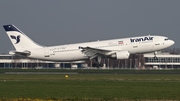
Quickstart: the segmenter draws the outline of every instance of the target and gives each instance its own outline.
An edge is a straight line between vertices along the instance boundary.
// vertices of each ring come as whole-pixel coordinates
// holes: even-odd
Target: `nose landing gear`
[[[158,60],[157,55],[156,57],[157,51],[155,51],[154,54],[154,60]]]

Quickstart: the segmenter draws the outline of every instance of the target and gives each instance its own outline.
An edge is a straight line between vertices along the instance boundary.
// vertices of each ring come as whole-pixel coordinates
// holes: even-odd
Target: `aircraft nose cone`
[[[175,43],[172,39],[171,42],[172,45]]]
[[[173,40],[169,40],[168,44],[169,42],[169,46],[172,46],[175,42]]]

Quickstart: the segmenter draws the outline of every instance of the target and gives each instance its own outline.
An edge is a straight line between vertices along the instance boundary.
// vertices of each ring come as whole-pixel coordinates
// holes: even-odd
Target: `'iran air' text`
[[[148,41],[153,40],[153,37],[144,37],[140,38],[133,38],[129,40],[132,42],[137,42]]]

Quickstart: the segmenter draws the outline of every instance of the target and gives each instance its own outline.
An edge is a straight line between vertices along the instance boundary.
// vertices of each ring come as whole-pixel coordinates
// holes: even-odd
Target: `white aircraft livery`
[[[10,51],[9,54],[14,55],[23,56],[36,59],[54,61],[75,61],[87,59],[92,59],[96,58],[99,62],[101,61],[101,57],[106,57],[118,59],[128,59],[130,55],[131,54],[135,54],[153,52],[164,49],[173,45],[174,41],[167,38],[168,37],[162,36],[154,36],[156,35],[150,36],[152,35],[134,37],[126,38],[115,39],[109,40],[97,41],[80,43],[64,45],[54,46],[50,46],[48,47],[39,45],[32,40],[27,36],[20,30],[15,26],[13,25],[5,25],[3,26],[7,34],[15,48],[15,50],[14,51]]]

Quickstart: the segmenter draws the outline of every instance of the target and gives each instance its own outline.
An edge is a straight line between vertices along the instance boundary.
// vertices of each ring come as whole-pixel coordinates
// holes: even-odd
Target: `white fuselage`
[[[53,46],[40,48],[39,48],[28,50],[32,53],[27,57],[33,58],[45,60],[56,61],[74,61],[79,60],[88,59],[88,56],[87,56],[83,53],[81,48],[78,47],[90,47],[98,49],[114,51],[119,51],[124,50],[129,52],[130,54],[145,53],[156,51],[167,48],[168,47],[174,44],[174,41],[170,40],[167,39],[169,38],[162,36],[141,36],[139,37],[126,38],[109,40],[99,41],[89,42],[72,44],[66,45]]]
[[[80,43],[65,45],[54,46],[46,47],[39,45],[32,40],[14,25],[10,24],[11,25],[3,25],[4,28],[15,49],[14,51],[10,51],[9,54],[13,55],[24,56],[31,58],[44,60],[55,61],[76,61],[86,59],[92,59],[96,58],[100,64],[101,57],[110,57],[116,59],[128,59],[130,55],[130,54],[145,53],[152,52],[164,49],[174,44],[174,40],[170,40],[166,37],[162,36],[144,36],[125,38],[108,40]]]

